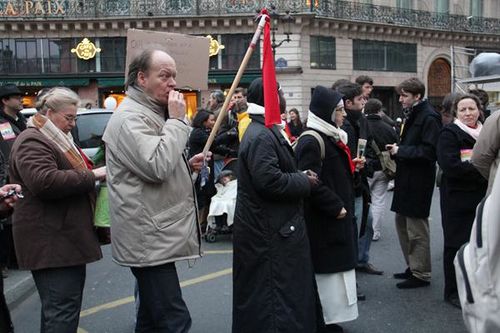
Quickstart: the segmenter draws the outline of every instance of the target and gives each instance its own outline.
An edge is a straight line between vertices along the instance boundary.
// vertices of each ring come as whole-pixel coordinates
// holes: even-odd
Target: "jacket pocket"
[[[152,220],[155,227],[159,230],[165,229],[174,224],[182,220],[191,215],[194,209],[193,202],[183,201],[174,206],[167,209],[153,216],[152,215]]]
[[[294,217],[283,225],[282,225],[278,231],[279,234],[284,238],[289,238],[292,236],[300,237],[301,233],[302,235],[304,231],[304,221],[301,220],[300,216],[294,216]]]
[[[465,286],[466,294],[467,301],[472,304],[474,300],[470,283],[469,279],[465,265],[464,256],[464,249],[467,244],[466,242],[459,250],[457,254],[458,263],[462,274]]]

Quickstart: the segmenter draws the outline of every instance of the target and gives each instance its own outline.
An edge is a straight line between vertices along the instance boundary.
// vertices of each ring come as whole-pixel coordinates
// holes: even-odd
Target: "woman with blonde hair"
[[[76,93],[66,88],[54,88],[40,99],[40,111],[29,119],[27,129],[19,135],[13,147],[10,162],[10,180],[21,185],[23,189],[24,199],[18,201],[18,205],[13,215],[13,230],[15,246],[20,269],[31,270],[41,301],[41,332],[77,332],[86,272],[86,264],[98,260],[102,257],[99,244],[93,230],[93,213],[95,201],[95,180],[105,180],[105,167],[92,170],[92,164],[82,151],[76,146],[70,133],[75,124],[78,108],[80,101]]]

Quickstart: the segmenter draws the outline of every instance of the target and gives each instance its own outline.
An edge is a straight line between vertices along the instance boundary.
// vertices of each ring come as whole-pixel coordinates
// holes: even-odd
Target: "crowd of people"
[[[136,283],[137,315],[135,332],[189,332],[192,320],[182,294],[174,262],[201,257],[201,236],[206,232],[211,203],[222,186],[237,183],[236,195],[229,219],[216,219],[216,229],[229,228],[233,231],[233,332],[343,332],[341,324],[359,317],[357,301],[366,299],[356,282],[356,274],[384,274],[370,262],[370,243],[384,239],[389,182],[395,180],[391,208],[395,215],[395,226],[406,266],[393,276],[399,289],[428,287],[431,281],[429,214],[435,184],[439,184],[443,236],[444,300],[460,308],[453,260],[458,250],[469,239],[477,205],[490,191],[499,161],[499,112],[488,114],[484,94],[480,91],[446,97],[440,113],[425,99],[425,86],[417,77],[404,80],[396,88],[404,114],[403,121],[395,121],[386,114],[381,100],[371,98],[374,82],[369,76],[360,76],[354,82],[339,80],[330,87],[315,86],[307,112],[287,108],[282,86],[277,85],[282,124],[265,127],[264,83],[259,77],[247,89],[237,88],[227,110],[221,109],[226,95],[220,90],[211,92],[206,108],[199,109],[191,123],[187,121],[184,96],[176,90],[176,65],[173,58],[161,50],[146,50],[130,62],[126,84],[127,95],[112,116],[103,135],[105,166],[95,167],[71,137],[80,100],[70,89],[57,87],[38,94],[37,113],[27,121],[20,113],[22,93],[13,85],[0,87],[0,178],[0,215],[2,220],[2,267],[14,266],[31,271],[41,300],[41,332],[77,332],[87,265],[103,257],[93,223],[97,181],[106,182],[111,223],[111,244],[113,261],[130,269]],[[2,280],[0,327],[2,332],[14,332],[3,294]],[[204,153],[211,131],[217,131],[208,153]],[[221,111],[224,119],[214,126]],[[207,172],[206,177],[192,175]]]

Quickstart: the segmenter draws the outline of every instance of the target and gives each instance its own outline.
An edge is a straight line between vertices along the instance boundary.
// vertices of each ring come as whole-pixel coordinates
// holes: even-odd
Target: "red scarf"
[[[355,166],[353,162],[352,163],[351,153],[349,147],[340,140],[339,140],[337,141],[336,142],[337,146],[343,150],[347,155],[349,163],[351,174],[354,174],[355,168]]]

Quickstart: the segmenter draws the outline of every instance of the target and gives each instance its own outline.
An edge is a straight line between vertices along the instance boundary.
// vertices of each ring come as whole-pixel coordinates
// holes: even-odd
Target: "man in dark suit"
[[[26,120],[20,112],[23,108],[22,99],[23,95],[16,85],[8,84],[0,87],[0,150],[4,157],[4,163],[1,167],[0,173],[3,177],[0,181],[1,186],[8,180],[8,175],[7,171],[11,148],[16,138],[26,127]],[[12,227],[10,217],[0,225],[0,267],[2,267],[2,274],[7,277],[7,267],[17,267],[17,262],[15,254],[12,233]]]
[[[386,148],[396,160],[397,167],[393,200],[391,210],[396,213],[396,227],[403,254],[408,267],[405,272],[394,274],[395,279],[405,279],[396,286],[401,289],[424,287],[430,285],[431,271],[429,224],[429,216],[435,180],[436,147],[441,125],[441,117],[433,108],[427,100],[423,99],[425,92],[425,85],[418,78],[411,78],[402,82],[397,88],[406,118],[403,126],[400,145],[395,144],[388,144]]]

